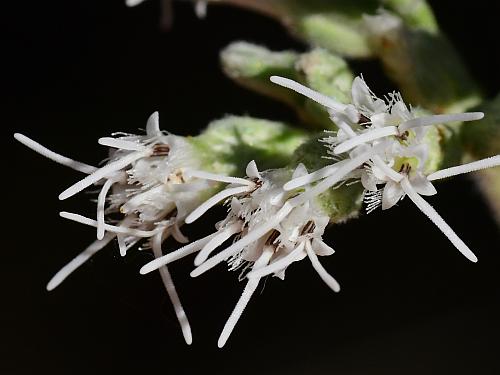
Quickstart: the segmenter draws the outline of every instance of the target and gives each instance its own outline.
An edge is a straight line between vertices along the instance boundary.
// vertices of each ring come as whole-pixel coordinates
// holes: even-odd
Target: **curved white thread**
[[[303,253],[305,245],[304,241],[301,241],[294,250],[285,256],[270,264],[257,270],[253,270],[247,274],[247,279],[258,279],[263,277],[277,272],[282,270],[298,259]]]
[[[313,267],[324,282],[335,292],[340,292],[340,286],[338,282],[326,271],[319,261],[317,256],[313,250],[309,241],[307,241],[305,245],[305,249]]]
[[[204,245],[210,241],[217,233],[214,233],[210,235],[189,244],[174,251],[152,261],[143,266],[140,270],[140,274],[146,274],[155,270],[164,265],[168,264],[184,257],[198,251],[202,249]]]
[[[83,173],[88,174],[94,173],[97,169],[96,167],[80,162],[74,160],[61,155],[50,150],[40,144],[20,133],[15,133],[14,138],[22,144],[43,156],[55,162],[60,164],[71,168],[75,170]]]
[[[220,232],[209,241],[197,255],[194,261],[194,265],[198,266],[206,260],[215,249],[221,245],[228,239],[233,235],[241,231],[242,223],[238,222],[231,225]]]
[[[495,155],[497,156],[490,157],[466,164],[445,169],[430,174],[427,178],[430,181],[449,177],[457,175],[471,172],[479,170],[493,167],[500,166],[500,155]]]
[[[62,200],[66,199],[76,194],[82,190],[103,178],[123,168],[138,159],[145,157],[149,155],[151,151],[149,149],[147,150],[134,152],[122,158],[108,164],[92,173],[70,187],[64,191],[59,195],[59,199]]]
[[[232,183],[244,185],[248,185],[252,186],[255,184],[251,181],[247,180],[243,178],[233,177],[222,175],[207,172],[203,171],[193,170],[186,170],[185,175],[187,177],[193,177],[201,179],[209,180],[227,183]]]
[[[97,239],[102,239],[104,236],[105,230],[104,226],[105,222],[105,207],[106,197],[109,190],[113,184],[120,180],[124,176],[114,176],[107,180],[104,184],[98,196],[97,205]]]
[[[192,342],[192,335],[189,322],[184,310],[167,266],[165,265],[159,268],[159,272],[164,285],[174,308],[174,310],[181,328],[185,341],[189,346]],[[162,255],[161,245],[163,232],[159,232],[152,238],[152,247],[153,253],[156,258],[160,258]]]
[[[300,187],[322,179],[331,175],[341,166],[347,161],[345,159],[334,164],[326,166],[322,168],[308,174],[293,179],[284,184],[283,189],[287,191],[293,190]]]
[[[244,247],[257,240],[278,225],[290,212],[293,208],[287,201],[283,206],[269,221],[262,225],[255,228],[239,240],[221,252],[208,259],[190,273],[191,277],[196,277],[207,271],[226,259],[230,256],[237,253],[243,249]]]
[[[131,228],[110,225],[108,224],[104,224],[104,229],[109,232],[126,234],[137,237],[150,237],[156,234],[159,230],[158,228],[153,230],[148,231]],[[60,212],[61,217],[87,225],[97,227],[97,221],[88,218],[78,214],[66,212],[62,211],[64,212]]]
[[[446,123],[451,122],[460,122],[473,121],[481,119],[484,117],[484,113],[480,112],[468,112],[470,113],[450,114],[434,115],[421,117],[413,119],[406,121],[399,125],[399,131],[402,132],[415,127],[427,126]]]
[[[385,145],[381,144],[374,147],[352,159],[346,159],[346,163],[341,165],[334,173],[305,192],[289,200],[290,204],[295,207],[305,202],[322,193],[334,185],[344,177],[365,162],[382,149]]]
[[[386,127],[373,129],[350,138],[336,146],[333,150],[335,154],[340,154],[350,150],[359,145],[376,140],[377,139],[389,136],[397,135],[398,131],[397,127],[393,126],[388,126]]]
[[[56,273],[47,284],[46,288],[49,292],[59,285],[72,273],[83,264],[91,257],[96,253],[105,247],[117,234],[111,233],[107,233],[102,240],[96,240],[90,245],[82,252],[74,258]]]
[[[110,137],[103,137],[98,139],[98,143],[101,145],[113,148],[121,149],[123,150],[138,151],[142,150],[146,147],[138,143],[120,139],[118,139]]]
[[[249,301],[258,286],[260,279],[253,279],[248,281],[239,299],[226,323],[218,340],[218,347],[221,348],[224,346],[241,316]],[[255,269],[264,266],[268,263],[274,252],[274,248],[270,247],[266,247],[261,255],[254,264],[253,268]]]
[[[344,111],[347,106],[327,96],[313,90],[301,84],[290,79],[278,76],[271,76],[270,78],[271,82],[292,90],[300,94],[305,96],[314,101],[326,107],[339,111]]]
[[[216,194],[207,200],[195,209],[186,217],[185,222],[187,225],[195,221],[211,208],[217,204],[221,201],[233,195],[236,195],[242,193],[247,192],[252,188],[246,185],[241,187],[228,188]]]
[[[404,178],[401,182],[401,186],[407,195],[424,214],[433,222],[462,254],[472,262],[477,262],[477,258],[474,254],[460,238],[455,233],[451,228],[441,217],[434,208],[421,197],[413,188],[407,178]]]

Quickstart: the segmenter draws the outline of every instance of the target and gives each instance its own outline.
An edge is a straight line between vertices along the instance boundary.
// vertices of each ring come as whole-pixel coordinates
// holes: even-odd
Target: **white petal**
[[[374,176],[369,173],[365,172],[361,173],[361,182],[364,188],[369,191],[376,191],[378,190],[376,184],[377,180]]]
[[[246,175],[251,178],[261,179],[261,177],[256,164],[254,160],[253,160],[249,162],[246,168]]]
[[[435,188],[429,180],[424,176],[418,173],[414,176],[414,177],[410,179],[410,182],[415,191],[419,194],[429,196],[436,194],[437,192]]]
[[[386,106],[383,100],[379,99],[378,98],[374,100],[371,92],[365,81],[360,77],[356,77],[353,82],[351,90],[352,98],[354,105],[359,108],[366,108],[369,112],[374,113],[386,112]]]
[[[319,239],[315,238],[312,241],[312,247],[315,253],[320,256],[329,256],[336,252],[335,251],[332,247],[328,246],[325,242]]]
[[[236,214],[237,214],[241,211],[243,207],[242,205],[237,198],[233,197],[231,200],[231,211]]]
[[[392,181],[388,181],[383,189],[382,202],[382,210],[388,209],[395,205],[402,197],[404,193],[399,183]]]
[[[305,167],[303,163],[299,163],[295,169],[292,176],[292,179],[295,179],[299,177],[304,176],[308,174],[307,168]]]
[[[146,130],[147,135],[150,137],[156,136],[160,133],[159,120],[159,115],[158,111],[155,111],[155,112],[151,114],[147,121]]]
[[[394,181],[398,182],[402,180],[404,176],[391,168],[385,163],[379,155],[375,155],[372,159],[376,167],[380,169],[386,176],[385,180],[390,179]]]

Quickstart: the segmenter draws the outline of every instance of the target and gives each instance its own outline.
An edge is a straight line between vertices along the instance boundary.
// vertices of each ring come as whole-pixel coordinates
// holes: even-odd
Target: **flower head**
[[[199,252],[195,259],[196,269],[190,274],[194,277],[198,276],[222,262],[227,261],[230,270],[242,269],[241,278],[246,277],[248,281],[240,299],[227,322],[219,339],[219,348],[224,345],[260,281],[264,276],[273,275],[283,279],[285,275],[285,271],[292,263],[308,257],[321,278],[336,292],[340,289],[338,283],[327,273],[318,260],[317,255],[331,255],[335,251],[323,242],[322,235],[329,222],[329,218],[314,200],[298,201],[293,200],[297,193],[283,190],[284,184],[292,178],[299,178],[308,172],[302,164],[298,165],[293,172],[287,169],[280,169],[260,172],[253,161],[247,165],[247,179],[220,177],[220,181],[231,183],[226,189],[203,204],[185,219],[187,223],[193,221],[218,202],[225,199],[228,206],[228,216],[217,224],[215,233],[153,261],[143,267],[140,273],[146,273],[194,252]],[[236,239],[230,246],[211,257],[212,252],[232,237]],[[216,179],[218,176],[197,172],[190,172],[193,177]]]
[[[461,122],[479,120],[485,115],[481,112],[420,116],[405,104],[400,94],[392,92],[386,101],[379,98],[370,90],[362,78],[358,77],[354,80],[352,87],[352,104],[345,105],[303,86],[296,82],[280,77],[271,77],[271,81],[301,93],[327,107],[332,120],[338,125],[339,129],[335,135],[324,139],[331,156],[341,158],[338,162],[285,184],[284,190],[296,189],[304,184],[320,181],[315,186],[294,199],[305,200],[321,193],[346,179],[359,178],[365,189],[365,199],[368,213],[380,206],[384,209],[390,208],[405,196],[409,197],[415,204],[449,239],[458,250],[474,263],[478,259],[434,209],[420,196],[437,194],[431,181],[449,176],[500,165],[500,155],[463,165],[435,172],[429,174],[425,167],[429,160],[429,148],[425,138],[430,126],[451,122]]]
[[[188,214],[202,202],[207,192],[214,188],[209,181],[191,178],[185,174],[188,169],[199,169],[201,163],[191,146],[184,138],[160,131],[158,113],[154,112],[148,120],[145,135],[135,135],[118,133],[113,137],[106,137],[98,140],[99,144],[109,147],[110,153],[107,162],[100,169],[59,155],[20,134],[14,134],[17,140],[48,158],[82,172],[87,175],[59,195],[60,200],[66,199],[95,184],[100,186],[95,220],[73,213],[61,212],[62,217],[97,228],[97,240],[59,271],[48,283],[47,289],[52,290],[94,254],[116,238],[122,255],[126,254],[127,250],[139,242],[145,242],[142,248],[150,248],[156,257],[162,256],[161,243],[170,236],[174,237],[178,242],[185,243],[189,240],[181,233],[180,228]],[[191,343],[190,327],[178,297],[168,270],[165,266],[160,269],[161,276],[173,304],[187,343]],[[122,218],[118,223],[105,217],[109,214],[121,214]]]

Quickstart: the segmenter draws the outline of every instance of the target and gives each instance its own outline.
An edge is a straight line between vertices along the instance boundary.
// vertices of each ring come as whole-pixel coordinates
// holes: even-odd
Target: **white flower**
[[[205,192],[214,187],[207,181],[192,178],[186,175],[186,169],[200,169],[200,163],[190,145],[184,138],[162,132],[159,128],[159,117],[157,111],[149,117],[146,128],[146,135],[132,135],[119,133],[117,138],[102,137],[98,142],[111,148],[110,156],[104,167],[98,168],[66,158],[49,150],[21,134],[14,134],[17,140],[48,158],[88,175],[60,194],[60,200],[66,199],[95,184],[102,185],[97,201],[96,221],[77,214],[61,212],[62,217],[97,228],[97,240],[59,271],[50,281],[47,286],[48,291],[54,289],[76,269],[116,237],[121,255],[125,255],[128,249],[141,241],[147,240],[145,248],[151,248],[156,258],[162,256],[161,243],[170,236],[174,237],[178,242],[185,243],[189,240],[181,233],[179,228],[188,214],[201,203]],[[187,344],[192,341],[190,328],[167,267],[162,267],[159,271],[175,310]],[[114,225],[104,220],[107,213],[121,213],[124,218]]]
[[[383,209],[388,209],[407,195],[416,205],[448,238],[459,251],[470,260],[474,262],[478,259],[432,207],[420,195],[436,195],[432,180],[500,165],[500,156],[496,156],[460,166],[447,169],[424,176],[424,166],[428,157],[428,147],[423,141],[428,126],[452,122],[460,122],[477,120],[483,118],[484,114],[480,112],[424,116],[418,117],[406,105],[399,94],[395,93],[390,94],[388,103],[376,97],[363,80],[359,77],[354,80],[352,88],[353,105],[344,105],[303,86],[296,82],[279,77],[271,77],[271,81],[298,92],[327,107],[332,119],[340,128],[336,136],[331,136],[324,139],[329,149],[329,154],[335,157],[349,152],[344,159],[312,173],[293,180],[284,185],[284,190],[291,190],[316,181],[320,181],[315,186],[293,199],[305,201],[333,187],[341,181],[351,178],[359,178],[365,189],[365,199],[368,213],[381,205]],[[384,185],[381,189],[376,185]]]
[[[190,274],[194,277],[198,276],[222,262],[227,260],[230,270],[243,269],[242,276],[248,278],[247,284],[224,328],[218,342],[219,348],[225,344],[252,295],[258,286],[260,279],[268,275],[273,275],[283,279],[285,271],[290,264],[308,257],[321,278],[335,291],[339,291],[340,287],[321,265],[317,257],[333,254],[334,250],[323,242],[322,236],[330,218],[317,206],[314,200],[292,202],[296,193],[283,191],[283,186],[290,178],[290,171],[283,169],[259,172],[253,160],[247,167],[247,179],[231,178],[196,172],[190,173],[201,178],[217,179],[231,184],[226,189],[202,205],[187,218],[186,222],[194,220],[200,216],[210,207],[222,200],[231,197],[228,201],[229,211],[226,219],[217,224],[217,232],[151,262],[140,269],[143,274],[195,252],[199,252],[195,259],[196,269]],[[231,245],[210,258],[212,252],[234,235],[237,240]],[[308,173],[303,165],[299,165],[293,173],[292,178],[297,178]]]

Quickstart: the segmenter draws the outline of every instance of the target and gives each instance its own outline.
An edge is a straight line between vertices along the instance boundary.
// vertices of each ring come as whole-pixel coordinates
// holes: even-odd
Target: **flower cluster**
[[[208,181],[191,178],[185,174],[187,169],[200,169],[200,162],[191,146],[184,138],[163,132],[159,129],[159,115],[155,111],[148,120],[145,135],[135,135],[118,133],[113,137],[99,138],[98,143],[110,148],[110,155],[105,165],[98,168],[64,157],[49,150],[32,140],[21,134],[14,134],[17,140],[46,157],[88,175],[58,195],[60,200],[64,200],[95,184],[100,186],[97,202],[96,220],[75,213],[61,212],[61,217],[97,228],[97,240],[60,270],[48,283],[47,289],[52,290],[92,256],[116,238],[122,256],[126,255],[127,250],[139,242],[143,242],[142,248],[151,248],[155,257],[162,256],[161,243],[170,236],[182,244],[190,241],[179,231],[187,215],[202,202],[206,193],[214,188]],[[192,341],[190,327],[168,270],[165,265],[159,270],[166,289],[173,304],[187,343]],[[105,220],[105,215],[123,216],[120,221]]]
[[[284,280],[285,271],[292,263],[308,257],[312,265],[322,279],[335,291],[340,291],[339,284],[323,268],[317,257],[334,254],[334,250],[323,242],[322,236],[329,221],[328,215],[322,210],[314,199],[302,201],[293,200],[297,192],[283,190],[284,184],[291,179],[307,175],[307,169],[300,163],[293,171],[286,168],[259,172],[255,162],[251,161],[246,168],[247,179],[214,175],[205,172],[189,171],[190,176],[229,183],[226,189],[215,195],[197,208],[186,219],[187,223],[194,221],[210,208],[224,199],[228,207],[228,216],[217,224],[215,233],[148,263],[141,269],[141,273],[147,273],[190,254],[198,252],[194,262],[196,267],[190,275],[196,277],[226,260],[230,270],[242,270],[240,279],[247,278],[247,283],[243,292],[224,328],[218,342],[219,348],[224,345],[262,278],[271,274]],[[213,252],[231,237],[236,239],[230,246],[210,257]],[[306,186],[301,191],[306,191],[310,187]]]
[[[190,327],[167,267],[172,262],[195,253],[193,278],[226,261],[230,271],[240,271],[240,280],[246,280],[246,285],[219,338],[218,347],[224,346],[261,280],[269,275],[284,279],[285,272],[292,263],[307,258],[322,280],[334,291],[340,291],[339,283],[321,266],[318,256],[332,255],[334,251],[322,238],[328,223],[352,217],[346,211],[338,219],[326,196],[339,191],[341,185],[357,183],[364,187],[363,197],[368,213],[378,208],[389,209],[406,196],[441,230],[464,256],[474,262],[478,259],[434,209],[421,197],[436,194],[432,181],[476,170],[500,165],[500,155],[439,171],[431,149],[430,135],[434,127],[446,123],[463,122],[481,119],[484,114],[479,112],[437,115],[426,115],[406,105],[398,93],[390,93],[385,100],[376,97],[361,77],[354,79],[351,92],[352,103],[345,105],[289,79],[273,76],[270,81],[298,92],[326,107],[338,130],[321,140],[327,147],[326,155],[311,155],[316,158],[326,157],[333,163],[310,172],[298,160],[283,168],[259,171],[254,160],[247,164],[245,177],[231,177],[218,158],[207,162],[188,139],[163,132],[159,128],[158,112],[153,113],[147,123],[145,136],[118,133],[113,137],[99,138],[99,143],[110,148],[110,157],[100,169],[59,155],[20,134],[14,135],[17,140],[48,158],[86,174],[84,178],[61,193],[59,199],[66,199],[95,184],[100,186],[95,220],[72,213],[62,212],[60,216],[97,228],[97,240],[56,274],[46,287],[51,290],[94,254],[116,237],[121,255],[137,243],[153,252],[155,259],[141,268],[142,275],[158,269],[172,302],[186,342],[190,344],[192,340]],[[180,230],[181,225],[192,223],[221,201],[228,209],[227,216],[217,224],[215,233],[190,243]],[[162,242],[170,236],[185,245],[165,255],[162,250]],[[223,150],[228,146],[210,138],[206,141]],[[270,125],[266,123],[263,134],[269,133]],[[216,192],[220,184],[228,184],[223,190]],[[117,222],[113,217],[122,217]]]
[[[430,160],[429,147],[426,136],[431,126],[448,123],[478,120],[485,116],[480,112],[419,116],[417,111],[407,107],[399,93],[390,93],[386,101],[379,98],[371,91],[361,77],[355,78],[352,87],[352,104],[343,104],[310,89],[294,81],[282,77],[272,76],[271,81],[277,84],[291,89],[325,106],[332,120],[339,128],[335,135],[325,138],[329,154],[334,157],[343,157],[343,159],[323,169],[290,181],[284,186],[284,190],[291,190],[306,184],[321,180],[311,189],[303,194],[303,199],[308,199],[325,191],[343,180],[354,178],[359,178],[365,190],[365,200],[369,213],[381,205],[383,210],[390,208],[405,196],[409,197],[422,212],[442,231],[459,251],[471,261],[476,262],[477,258],[467,246],[432,207],[420,196],[437,194],[431,182],[442,178],[500,165],[500,155],[463,165],[428,173],[427,166]]]

